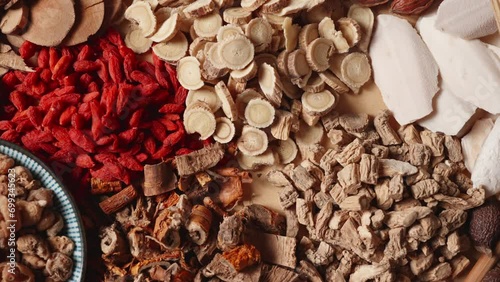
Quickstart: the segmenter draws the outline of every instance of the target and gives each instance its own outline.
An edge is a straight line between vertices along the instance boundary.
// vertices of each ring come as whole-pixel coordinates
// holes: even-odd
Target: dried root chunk
[[[365,183],[375,185],[377,184],[379,175],[378,176],[379,164],[377,157],[367,154],[362,154],[360,164],[360,177],[362,182]]]
[[[227,117],[233,121],[237,120],[238,116],[238,112],[234,101],[227,87],[223,81],[220,81],[220,82],[216,84],[214,88],[217,95],[222,104],[222,109]]]
[[[272,27],[266,19],[262,18],[255,18],[248,23],[245,28],[245,34],[247,38],[251,40],[255,48],[255,52],[261,52],[265,50],[271,43],[272,39],[273,31]]]
[[[276,110],[273,124],[271,126],[271,135],[275,138],[279,140],[285,140],[289,139],[292,123],[293,116],[290,112],[281,110]]]
[[[445,262],[444,262],[435,266],[429,270],[419,275],[419,279],[422,281],[437,281],[444,280],[449,277],[450,277],[452,273],[452,269],[449,263]]]
[[[177,67],[177,78],[180,84],[185,88],[189,90],[195,90],[199,89],[204,86],[204,84],[201,78],[200,65],[199,61],[195,57],[189,56],[183,58],[178,62]]]
[[[267,166],[276,164],[278,159],[279,159],[277,155],[270,148],[260,155],[256,156],[249,156],[242,153],[237,154],[237,159],[238,163],[242,169],[249,170],[253,170],[258,168],[262,166]]]
[[[195,19],[193,25],[194,30],[199,37],[207,38],[211,38],[211,39],[216,37],[219,30],[222,26],[222,19],[219,13],[214,13],[207,15]]]
[[[245,111],[246,106],[248,102],[254,99],[264,98],[263,97],[259,92],[258,92],[253,89],[246,89],[241,93],[237,96],[235,102],[238,113],[244,113]],[[245,118],[244,115],[239,115],[240,118],[243,119]]]
[[[346,39],[343,35],[341,31],[337,31],[335,28],[335,24],[331,18],[325,18],[319,23],[318,27],[319,33],[321,37],[328,39],[332,41],[334,45],[336,50],[340,53],[347,53],[350,48],[349,44]]]
[[[273,123],[275,116],[275,108],[267,101],[263,99],[251,99],[248,103],[245,109],[245,119],[249,125],[259,128],[265,128],[269,126]]]
[[[345,17],[338,20],[337,23],[339,31],[341,31],[344,37],[351,48],[358,44],[358,43],[361,39],[361,33],[362,33],[360,25],[354,19]]]
[[[361,133],[367,130],[370,121],[368,115],[363,113],[359,114],[344,114],[339,116],[338,121],[340,125],[343,128],[348,132],[355,133]]]
[[[225,66],[230,69],[235,70],[240,70],[246,67],[254,58],[254,46],[249,39],[244,36],[240,35],[236,35],[236,36],[228,38],[219,43],[218,55]]]
[[[233,266],[236,271],[240,272],[245,269],[260,262],[261,258],[260,252],[252,245],[246,244],[241,245],[235,248],[224,252],[222,256]]]
[[[298,36],[298,40],[299,46],[300,48],[305,50],[309,44],[319,37],[318,27],[318,23],[312,23],[304,26],[302,28]]]
[[[401,144],[401,140],[396,132],[391,126],[389,120],[390,115],[389,111],[385,110],[387,111],[383,111],[377,115],[374,119],[374,125],[377,132],[380,136],[382,140],[383,145],[388,146],[393,145],[397,145]]]
[[[129,28],[127,33],[125,36],[125,44],[126,44],[128,48],[132,49],[135,53],[140,54],[147,52],[151,47],[153,41],[150,39],[146,38],[143,34],[141,29],[137,27],[133,26],[134,27]]]
[[[220,100],[215,92],[214,88],[210,86],[203,86],[203,87],[197,90],[189,90],[188,93],[186,100],[186,107],[188,108],[195,103],[200,101],[206,103],[210,108],[212,112],[216,112],[221,106],[222,104]]]
[[[252,11],[249,9],[244,8],[240,7],[230,7],[232,8],[225,9],[223,13],[223,18],[225,22],[237,25],[242,25],[246,24],[251,20],[252,16]]]
[[[271,0],[263,5],[262,4],[261,12],[264,13],[277,13],[280,11],[290,3],[290,0]]]
[[[349,164],[337,173],[337,181],[347,194],[352,195],[357,194],[359,188],[361,188],[360,171],[360,166],[357,164]]]
[[[228,143],[234,138],[235,134],[235,127],[233,123],[230,119],[224,117],[220,117],[216,119],[216,127],[215,131],[213,135],[214,140],[222,144],[224,144]]]
[[[368,49],[370,43],[374,22],[374,15],[371,9],[357,4],[353,4],[349,9],[347,16],[355,21],[359,24],[362,34],[361,38],[357,46],[362,51],[366,53]]]
[[[323,79],[315,72],[314,72],[310,78],[307,83],[303,88],[304,91],[308,92],[312,92],[317,93],[323,91],[325,88],[325,83]]]
[[[321,72],[326,70],[330,67],[329,60],[330,56],[332,55],[335,50],[333,43],[331,40],[323,38],[318,38],[313,40],[310,44],[307,45],[306,50],[306,57],[309,64],[314,71]]]
[[[342,76],[345,83],[352,89],[354,93],[358,93],[360,88],[370,79],[371,75],[371,66],[367,56],[363,53],[358,52],[354,52],[349,54],[342,60],[341,69]]]
[[[29,10],[27,6],[21,4],[7,10],[7,11],[3,16],[0,22],[0,27],[3,34],[11,34],[16,33],[20,31],[26,27],[28,20],[29,14]]]
[[[290,77],[293,78],[299,78],[303,77],[307,75],[311,72],[311,69],[308,63],[306,53],[305,51],[301,49],[297,49],[289,54],[288,56],[287,63],[287,69]]]
[[[216,38],[219,43],[225,39],[236,36],[237,35],[242,35],[244,34],[242,28],[236,25],[232,24],[228,24],[219,28]]]
[[[336,99],[334,95],[328,90],[324,90],[316,93],[310,92],[305,92],[302,96],[301,100],[304,110],[313,115],[322,116],[326,114],[332,110],[335,105]]]
[[[231,71],[230,76],[233,79],[237,82],[242,83],[246,82],[253,78],[257,75],[258,70],[258,66],[255,62],[251,62],[248,66],[240,70],[235,70]]]
[[[348,93],[350,90],[334,73],[329,70],[325,70],[324,72],[319,72],[318,74],[325,82],[325,83],[338,93],[343,94]]]
[[[176,34],[179,28],[179,15],[178,13],[174,13],[167,19],[166,19],[158,29],[149,39],[155,42],[159,42],[168,41],[172,39]]]
[[[251,126],[244,126],[242,131],[241,136],[238,140],[237,145],[239,150],[244,154],[250,156],[255,156],[259,155],[263,153],[267,150],[268,144],[268,140],[267,136],[265,132]]]
[[[156,30],[156,18],[153,13],[151,6],[146,2],[141,1],[137,1],[128,7],[125,12],[124,17],[128,20],[133,22],[137,24],[146,38],[154,34]]]
[[[215,8],[215,3],[211,0],[198,0],[193,2],[184,8],[183,11],[184,14],[189,17],[196,18],[202,17],[209,14],[213,12]]]
[[[176,62],[186,56],[188,49],[188,42],[186,36],[181,32],[177,32],[172,39],[165,43],[159,43],[155,45],[152,49],[155,54],[160,58],[168,62]]]
[[[281,105],[282,93],[282,89],[283,87],[281,82],[280,77],[275,68],[273,68],[269,63],[263,63],[259,68],[258,76],[258,80],[260,88],[266,97],[275,107],[279,107]]]
[[[286,17],[283,22],[282,26],[285,40],[285,49],[290,52],[294,50],[297,46],[298,42],[298,35],[300,31],[300,27],[296,24],[292,24],[292,18],[290,17]]]
[[[418,168],[406,162],[396,160],[392,159],[380,159],[379,162],[380,166],[379,167],[379,175],[383,177],[386,176],[392,177],[399,174],[403,176],[412,175],[418,172]]]
[[[280,161],[281,164],[287,164],[292,162],[296,157],[298,153],[298,149],[297,146],[294,141],[290,138],[289,138],[285,140],[280,140],[277,147],[277,151]]]
[[[382,274],[388,271],[390,267],[390,264],[385,263],[387,264],[374,265],[376,264],[368,265],[362,265],[358,266],[354,272],[349,276],[349,281],[356,282],[361,282],[370,281],[371,279],[375,279],[378,277],[382,276]]]
[[[335,159],[344,167],[352,163],[356,163],[360,161],[362,155],[365,151],[359,139],[355,139],[355,140],[345,147],[336,155]]]
[[[195,133],[200,134],[200,139],[205,140],[214,134],[216,127],[216,121],[214,115],[208,106],[198,103],[190,109],[186,110],[183,117],[184,121],[184,126],[188,134]]]
[[[432,155],[432,156],[436,157],[445,155],[444,154],[444,135],[432,132],[428,130],[425,130],[420,132],[420,136],[423,144],[427,146],[431,149]]]

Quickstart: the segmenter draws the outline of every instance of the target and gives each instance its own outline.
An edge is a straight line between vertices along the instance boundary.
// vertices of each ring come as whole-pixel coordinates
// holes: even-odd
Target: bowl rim
[[[87,256],[87,243],[85,230],[81,214],[76,204],[74,197],[59,178],[47,164],[28,150],[18,145],[8,141],[0,139],[0,145],[5,146],[20,152],[28,157],[34,161],[44,169],[55,181],[61,188],[68,198],[70,206],[73,210],[75,217],[80,228],[79,235],[82,239],[81,241],[82,253],[82,273],[80,281],[85,281],[85,277],[87,265],[86,254]]]

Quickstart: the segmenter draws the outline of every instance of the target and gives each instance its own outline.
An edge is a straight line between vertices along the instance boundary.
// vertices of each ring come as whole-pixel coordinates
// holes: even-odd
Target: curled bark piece
[[[212,215],[209,209],[201,205],[195,205],[192,209],[186,229],[188,230],[190,236],[192,241],[198,245],[201,245],[205,243],[209,237],[209,233],[212,221]]]
[[[98,204],[105,214],[111,214],[116,212],[134,200],[138,195],[136,189],[131,185],[109,198]]]
[[[154,196],[162,194],[170,191],[176,189],[177,178],[172,170],[167,163],[163,162],[155,165],[144,165],[144,179],[143,190],[145,196]]]
[[[224,154],[224,150],[222,146],[218,143],[207,146],[207,147],[182,156],[177,156],[175,159],[179,175],[182,176],[190,175],[195,173],[200,172],[215,166],[222,158]]]

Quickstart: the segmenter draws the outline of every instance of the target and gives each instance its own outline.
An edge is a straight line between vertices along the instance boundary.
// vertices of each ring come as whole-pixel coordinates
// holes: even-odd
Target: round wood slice
[[[75,21],[75,13],[74,2],[70,0],[38,0],[31,6],[30,15],[30,22],[26,31],[22,36],[24,39],[41,46],[55,46],[61,43],[71,29]]]
[[[95,34],[100,28],[103,22],[105,13],[105,4],[103,0],[77,0],[76,3],[76,20],[74,25],[70,31],[67,37],[63,40],[63,45],[70,46],[76,45],[87,41],[89,37]]]

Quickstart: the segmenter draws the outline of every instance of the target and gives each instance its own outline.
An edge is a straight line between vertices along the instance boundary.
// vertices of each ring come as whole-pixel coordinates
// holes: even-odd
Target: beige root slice
[[[282,89],[283,87],[281,82],[280,77],[275,68],[270,65],[264,62],[259,68],[258,77],[259,86],[266,97],[275,107],[279,107],[281,105],[282,95]]]
[[[228,38],[219,43],[220,44],[218,54],[225,66],[230,69],[235,70],[239,70],[245,68],[254,58],[254,46],[249,39],[244,36],[237,36]]]
[[[241,93],[237,96],[235,102],[237,110],[240,113],[244,113],[248,102],[254,99],[263,98],[263,96],[258,92],[253,89],[246,89]],[[240,115],[240,118],[244,120],[244,115]]]
[[[226,9],[225,9],[223,13],[223,18],[225,22],[237,25],[243,25],[248,23],[252,18],[252,11],[248,9],[240,7],[234,7]]]
[[[311,23],[313,24],[308,24],[303,27],[302,28],[298,36],[298,43],[300,48],[305,50],[309,44],[319,37],[318,27],[318,23]]]
[[[103,0],[81,0],[75,2],[76,19],[75,23],[67,36],[64,40],[62,44],[68,46],[73,46],[87,41],[89,37],[97,33],[101,27],[103,23],[105,14],[105,4]]]
[[[236,36],[237,35],[242,35],[244,34],[242,28],[236,25],[232,24],[227,24],[229,25],[222,26],[219,30],[217,34],[216,38],[218,42],[222,41],[225,39]]]
[[[325,87],[325,82],[316,72],[315,71],[309,79],[306,86],[303,87],[303,90],[309,92],[314,92],[314,93],[318,92],[323,91]]]
[[[281,110],[276,110],[274,122],[273,123],[270,130],[273,137],[279,140],[285,140],[289,139],[289,137],[291,130],[293,116],[290,112]]]
[[[257,128],[264,128],[268,127],[273,123],[275,116],[275,108],[267,101],[263,99],[253,99],[248,102],[244,112],[245,118],[248,124]]]
[[[183,58],[178,62],[177,67],[177,77],[181,85],[185,88],[189,90],[195,90],[199,89],[204,86],[204,84],[201,78],[200,65],[199,61],[195,57],[189,56]]]
[[[311,69],[308,63],[305,51],[301,49],[297,49],[289,54],[288,56],[287,63],[287,67],[290,77],[295,78],[299,78],[304,76],[310,73]]]
[[[75,9],[72,1],[62,0],[46,0],[44,1],[36,1],[30,8],[30,23],[27,28],[27,29],[22,35],[23,38],[35,44],[43,46],[55,46],[60,44],[68,34],[75,22]]]
[[[238,153],[237,158],[238,163],[242,169],[249,170],[257,169],[259,167],[269,165],[273,165],[275,164],[278,157],[270,148],[263,153],[257,156],[250,156],[240,153]]]
[[[360,40],[357,46],[362,51],[366,53],[368,49],[370,43],[374,22],[374,14],[370,8],[361,6],[357,4],[353,4],[350,8],[347,15],[349,19],[350,18],[354,19],[359,25],[361,29],[362,35]]]
[[[197,0],[188,5],[185,9],[184,7],[183,13],[187,16],[192,18],[196,18],[204,16],[209,14],[213,12],[215,8],[215,3],[211,0]]]
[[[361,39],[361,33],[362,33],[360,25],[353,19],[344,17],[338,20],[337,23],[339,31],[341,31],[343,35],[350,47],[356,46]]]
[[[223,27],[222,26],[222,19],[219,13],[211,13],[213,14],[206,15],[202,17],[198,18],[195,19],[193,25],[194,30],[199,37],[210,38],[215,38],[218,32],[219,28]]]
[[[199,51],[203,51],[206,45],[209,41],[205,38],[197,37],[199,38],[194,39],[190,45],[189,46],[189,55],[191,56],[195,56],[197,55]]]
[[[302,96],[301,100],[302,104],[304,110],[313,115],[319,115],[321,116],[326,114],[332,110],[335,105],[336,99],[334,95],[328,90],[324,90],[316,93],[310,92],[305,92]]]
[[[329,61],[330,57],[333,53],[335,49],[332,41],[328,39],[322,38],[317,38],[308,45],[306,49],[306,58],[309,64],[313,70],[319,72],[327,70],[330,66]]]
[[[256,156],[261,154],[265,152],[268,146],[268,140],[267,136],[265,132],[259,129],[247,125],[243,127],[241,135],[237,142],[238,149],[244,154],[250,156]]]
[[[224,82],[225,81],[220,81],[220,82],[216,84],[214,88],[217,95],[222,104],[222,109],[224,113],[230,120],[235,121],[238,117],[238,112],[234,101],[229,90]]]
[[[292,18],[287,16],[283,22],[283,31],[285,39],[285,47],[287,51],[293,51],[296,47],[298,43],[298,35],[300,31],[300,26],[296,24],[292,24]]]
[[[26,5],[22,5],[20,2],[19,5],[13,7],[7,10],[7,11],[3,16],[0,22],[0,27],[3,34],[11,34],[16,33],[20,31],[25,28],[28,22],[29,16],[29,9]]]
[[[278,142],[277,151],[280,161],[281,164],[286,164],[290,163],[297,157],[298,153],[298,149],[296,143],[290,138],[286,139],[288,140],[281,140]]]
[[[195,103],[199,101],[204,102],[209,106],[212,112],[216,112],[222,105],[222,104],[215,91],[213,87],[209,86],[203,86],[203,87],[197,90],[189,90],[186,99],[186,107],[189,107]]]
[[[277,13],[280,11],[290,3],[290,0],[272,0],[270,1],[269,1],[262,6],[261,11],[263,13]]]
[[[289,18],[284,16],[279,16],[275,14],[267,13],[265,13],[261,15],[271,24],[274,29],[279,30],[283,30],[283,24],[286,18]]]
[[[183,122],[187,133],[189,134],[196,133],[200,134],[200,139],[204,140],[212,136],[215,131],[216,127],[216,122],[215,117],[208,107],[199,104],[187,110],[186,110],[183,117],[184,121]]]
[[[337,31],[335,28],[335,24],[331,18],[325,18],[319,23],[318,27],[319,33],[321,37],[328,39],[332,41],[336,49],[339,53],[345,53],[349,51],[350,47],[347,41],[344,37],[341,31]]]
[[[183,58],[187,54],[188,48],[188,42],[186,36],[182,32],[178,32],[171,40],[165,43],[159,43],[153,46],[152,50],[157,56],[163,60],[170,62],[175,62]]]
[[[127,33],[125,37],[125,43],[128,48],[132,49],[135,53],[140,54],[142,54],[146,52],[151,48],[152,44],[152,40],[151,40],[143,36],[142,30],[134,25],[130,28],[129,28]]]
[[[246,82],[251,79],[255,77],[257,75],[258,69],[257,65],[255,62],[251,62],[248,66],[244,68],[245,69],[231,71],[230,76],[236,81],[242,83]]]
[[[269,0],[242,0],[240,4],[241,6],[241,7],[254,11],[261,7],[262,5],[268,1]]]
[[[259,52],[263,51],[271,44],[273,32],[272,26],[270,25],[268,21],[263,18],[253,18],[247,25],[245,29],[245,35],[251,40],[255,47],[255,52]]]
[[[370,79],[371,75],[371,68],[370,63],[367,56],[363,53],[358,52],[354,52],[346,56],[342,62],[341,69],[342,76],[344,80],[353,91],[354,93],[358,93],[360,88]]]
[[[226,66],[224,62],[219,54],[219,49],[222,45],[219,43],[215,43],[213,44],[209,44],[205,45],[208,50],[205,55],[208,60],[212,63],[214,67],[221,70],[226,68]],[[228,72],[224,72],[224,74],[222,75],[224,75]]]
[[[287,63],[288,63],[288,57],[290,52],[284,50],[278,55],[277,60],[277,65],[279,74],[284,76],[288,76],[289,74]]]
[[[150,39],[155,42],[159,42],[168,41],[172,39],[176,34],[179,28],[179,13],[175,13],[172,15],[162,23],[162,24],[158,29],[154,35],[149,38]]]
[[[228,143],[234,138],[235,134],[235,127],[232,121],[229,119],[225,117],[220,117],[216,119],[216,127],[215,131],[213,135],[214,140],[222,144],[224,144]]]
[[[156,30],[156,18],[154,15],[150,5],[147,2],[139,1],[134,3],[126,9],[125,14],[124,13],[125,18],[132,22],[136,23],[142,31],[143,35],[147,37],[153,35]]]

